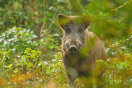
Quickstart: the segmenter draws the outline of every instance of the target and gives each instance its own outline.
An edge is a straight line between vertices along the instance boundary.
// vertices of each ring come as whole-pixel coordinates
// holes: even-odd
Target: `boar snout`
[[[70,52],[77,52],[77,48],[76,45],[71,45],[69,49]]]
[[[65,44],[66,47],[68,52],[71,53],[75,53],[79,52],[79,48],[82,46],[81,42],[77,41],[72,42],[74,41],[67,41]]]

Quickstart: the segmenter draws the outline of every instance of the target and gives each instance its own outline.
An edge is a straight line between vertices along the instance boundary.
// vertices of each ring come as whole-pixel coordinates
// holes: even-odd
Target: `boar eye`
[[[78,33],[82,33],[83,30],[82,29],[78,29]]]
[[[64,30],[67,32],[65,33],[70,33],[72,31],[68,28]]]

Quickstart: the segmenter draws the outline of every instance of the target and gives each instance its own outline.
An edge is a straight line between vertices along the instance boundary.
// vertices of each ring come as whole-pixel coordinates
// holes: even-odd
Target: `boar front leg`
[[[63,58],[64,65],[67,75],[68,78],[71,83],[73,83],[76,79],[78,77],[78,73],[76,69],[72,66],[70,58],[66,57]]]

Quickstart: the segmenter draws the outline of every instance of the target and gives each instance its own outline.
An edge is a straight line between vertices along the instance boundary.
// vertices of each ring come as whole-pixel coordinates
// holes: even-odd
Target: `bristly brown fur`
[[[67,26],[67,24],[70,24],[74,23],[78,17],[79,16],[61,16],[61,18],[65,18],[69,20],[66,22],[67,23],[62,25],[60,24],[62,31],[63,29],[64,35],[63,33],[62,43],[61,47],[62,57],[64,64],[65,68],[67,72],[68,77],[70,81],[74,82],[74,81],[76,78],[81,76],[88,77],[88,75],[90,74],[91,68],[92,70],[94,66],[95,68],[95,64],[96,60],[101,59],[106,61],[106,52],[104,47],[100,39],[92,32],[88,31],[87,27],[83,32],[83,36],[82,34],[83,37],[77,37],[81,35],[76,33],[71,34],[65,33],[65,26]],[[70,56],[68,51],[66,51],[65,46],[66,40],[71,40],[69,39],[74,39],[79,40],[79,38],[82,44],[81,48],[79,49],[79,53],[75,54],[70,54]],[[70,29],[75,30],[77,29],[74,29],[74,25],[73,28]],[[70,23],[71,19],[73,21]],[[89,23],[85,24],[88,25],[89,25]],[[74,42],[72,41],[74,40],[70,41],[70,42]],[[74,36],[75,34],[76,36],[76,37]],[[68,37],[68,38],[65,37],[69,36]]]

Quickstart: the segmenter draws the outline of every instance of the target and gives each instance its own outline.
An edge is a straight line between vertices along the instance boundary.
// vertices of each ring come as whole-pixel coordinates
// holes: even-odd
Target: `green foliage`
[[[67,0],[0,0],[0,87],[7,88],[16,88],[20,87],[29,88],[33,87],[36,88],[54,88],[55,85],[58,88],[67,88],[71,87],[68,82],[63,65],[61,58],[60,48],[61,40],[62,33],[58,26],[58,14],[73,15],[90,15],[91,23],[88,29],[98,35],[100,38],[105,40],[104,45],[105,43],[107,54],[107,61],[99,60],[97,61],[96,76],[101,70],[105,70],[103,77],[104,82],[103,86],[106,88],[132,88],[132,66],[131,68],[132,62],[132,10],[131,12],[132,4],[132,0],[71,0],[73,1]],[[84,79],[90,83],[94,80],[93,84],[94,88],[96,88],[96,81],[94,76],[89,79]],[[81,82],[76,79],[77,85],[79,87],[85,88]]]
[[[64,86],[64,87],[68,86],[67,82],[66,78],[64,71],[62,62],[60,58],[61,58],[61,53],[57,51],[61,49],[60,48],[57,44],[59,43],[52,38],[59,35],[56,35],[58,34],[48,36],[46,32],[42,34],[45,36],[47,36],[47,38],[44,38],[39,41],[36,40],[37,36],[30,30],[26,30],[22,28],[14,27],[13,28],[8,30],[1,34],[0,39],[1,43],[0,44],[1,51],[0,49],[0,66],[2,73],[7,75],[3,75],[8,78],[8,77],[12,76],[9,80],[11,80],[11,84],[13,81],[13,83],[25,82],[33,77],[36,79],[36,72],[37,74],[39,73],[39,79],[42,80],[40,83],[42,82],[46,83],[50,80],[53,79],[57,86]],[[44,78],[42,79],[40,78],[44,75],[40,75],[41,74],[45,74]],[[27,78],[28,72],[31,77],[28,77]],[[7,82],[6,85],[10,86],[9,82],[8,84]],[[34,83],[36,80],[33,80]],[[17,88],[19,86],[17,85],[16,85]],[[25,77],[21,79],[21,77]],[[65,83],[65,85],[62,84]],[[21,74],[23,75],[18,75]],[[27,74],[25,74],[26,72]],[[1,77],[1,73],[0,75]],[[15,75],[13,76],[11,75]],[[46,85],[45,83],[44,85]],[[15,87],[15,85],[13,86]],[[36,87],[38,87],[37,85]],[[55,53],[56,52],[58,53]]]
[[[131,11],[128,11],[130,7],[131,9],[132,7],[129,5],[132,3],[131,0],[130,0],[126,2],[120,1],[116,1],[110,0],[112,1],[106,0],[101,0],[103,1],[95,0],[94,0],[90,2],[87,6],[85,10],[86,14],[89,14],[91,17],[91,22],[92,22],[90,27],[89,29],[98,35],[99,35],[103,36],[102,35],[106,38],[122,38],[123,35],[124,37],[128,35],[131,35],[132,34],[131,31],[131,25],[132,27],[131,23],[132,19],[131,21],[131,16],[128,15],[131,15]],[[119,8],[117,7],[121,6],[123,7]],[[126,4],[124,6],[124,3],[128,3]],[[117,8],[118,8],[119,9],[114,9]],[[129,8],[127,8],[128,6]]]
[[[8,75],[10,71],[14,73],[17,73],[22,70],[21,69],[20,67],[22,67],[22,69],[24,68],[23,65],[25,64],[22,64],[27,62],[23,62],[22,56],[23,58],[24,51],[27,47],[34,48],[38,45],[36,41],[31,41],[35,38],[37,38],[37,37],[32,31],[20,28],[14,27],[13,28],[8,30],[5,32],[1,34],[0,39],[0,49],[1,47],[0,54],[1,54],[0,59],[1,65],[0,63],[1,70],[5,70],[6,73],[7,71]]]
[[[103,76],[104,76],[105,84],[103,85],[109,88],[110,87],[114,88],[115,87],[131,87],[131,83],[130,85],[132,79],[132,75],[131,77],[132,71],[132,67],[131,69],[132,61],[131,63],[132,57],[131,59],[132,55],[131,54],[127,54],[124,56],[117,57],[115,58],[110,58],[112,59],[108,62],[107,62],[100,60],[97,61],[98,67],[96,68],[100,67],[101,69],[104,68],[105,70],[105,72]]]
[[[43,0],[13,0],[9,1],[5,0],[1,0],[3,1],[0,1],[0,31],[4,31],[9,28],[9,29],[15,26],[18,27],[29,29],[32,29],[35,33],[36,34],[40,37],[42,32],[43,32],[48,29],[49,32],[56,32],[60,33],[59,29],[58,31],[58,25],[57,27],[56,21],[58,14],[63,13],[68,14],[71,12],[67,10],[71,9],[70,8],[68,5],[68,3],[66,3],[62,0],[52,0],[54,1],[45,0],[41,1]],[[63,10],[64,8],[65,10],[65,11]]]

